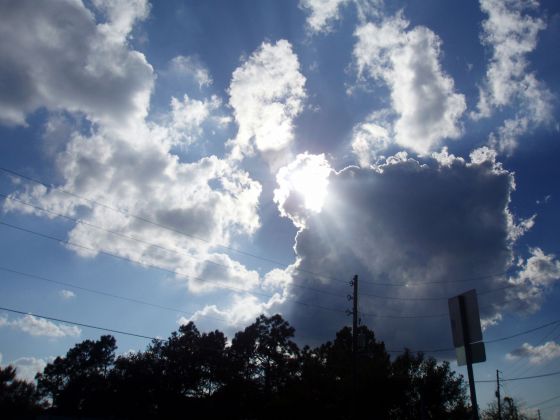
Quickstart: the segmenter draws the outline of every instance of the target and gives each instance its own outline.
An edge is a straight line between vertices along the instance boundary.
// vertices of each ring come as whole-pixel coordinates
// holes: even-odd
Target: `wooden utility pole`
[[[497,368],[496,373],[497,388],[496,391],[497,402],[498,414],[498,419],[501,420],[502,420],[501,402],[500,389],[499,371]]]
[[[356,396],[357,390],[357,366],[358,344],[358,276],[355,274],[350,284],[353,286],[353,297],[352,299],[353,303],[352,316],[353,314],[352,333],[352,359],[353,381],[354,393]]]

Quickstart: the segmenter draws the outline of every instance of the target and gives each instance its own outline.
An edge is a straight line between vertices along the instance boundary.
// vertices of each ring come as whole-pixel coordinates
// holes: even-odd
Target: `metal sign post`
[[[474,289],[454,297],[448,300],[451,325],[454,345],[456,349],[458,364],[467,366],[471,402],[473,413],[473,419],[479,420],[479,417],[475,385],[472,364],[485,361],[486,359],[484,344],[482,341],[482,332],[480,322],[480,317],[476,292]]]

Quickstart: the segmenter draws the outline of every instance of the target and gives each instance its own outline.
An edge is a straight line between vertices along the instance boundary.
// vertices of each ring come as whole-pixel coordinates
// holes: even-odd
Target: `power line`
[[[77,224],[81,224],[129,240],[133,241],[179,255],[201,261],[210,263],[227,269],[229,266],[214,261],[209,259],[199,258],[187,252],[182,254],[178,249],[173,249],[138,238],[110,229],[105,228],[83,220],[79,219],[38,206],[0,192],[0,197],[13,201],[32,208],[39,211],[69,220]],[[447,301],[449,297],[412,297],[386,296],[364,292],[362,295],[368,297],[379,299],[406,301]],[[323,294],[338,297],[345,297],[340,293],[330,292],[327,290],[323,290],[308,286],[302,285],[292,282],[291,286],[304,289]],[[510,285],[503,287],[481,291],[477,295],[482,295],[518,286],[520,285]],[[430,282],[423,282],[422,283],[427,284]]]
[[[0,167],[0,171],[32,182],[43,186],[50,189],[55,189],[65,194],[85,201],[93,205],[97,205],[110,210],[175,233],[193,239],[200,241],[243,255],[264,261],[285,269],[292,265],[251,253],[232,246],[217,244],[213,244],[212,241],[188,233],[141,216],[135,214],[77,194],[60,187],[52,186],[41,180],[23,174],[11,169]],[[508,270],[499,273],[455,280],[443,281],[435,281],[408,283],[387,283],[364,280],[361,282],[378,286],[406,287],[433,284],[440,284],[457,283],[475,281],[501,276],[508,273]],[[346,281],[334,278],[325,274],[315,272],[292,266],[292,270],[303,273],[310,274],[314,276],[327,278],[340,283],[346,283]],[[44,211],[51,212],[48,210],[44,209]],[[32,204],[27,204],[34,207]],[[7,198],[14,199],[12,197]]]
[[[231,267],[214,261],[209,259],[198,258],[188,252],[184,253],[179,252],[177,249],[173,249],[125,234],[90,223],[83,220],[71,217],[24,201],[2,193],[0,193],[0,196],[33,208],[42,212],[66,219],[76,223],[76,224],[80,224],[100,230],[109,233],[113,235],[140,243],[182,256],[209,263],[228,269]],[[328,295],[339,297],[343,297],[342,294],[332,292],[298,284],[292,282],[292,286],[301,288]]]
[[[374,294],[366,293],[362,293],[360,295],[374,298],[391,300],[412,301],[448,301],[449,297],[420,297],[416,298],[412,297],[386,296]],[[477,290],[477,295],[483,295],[512,288],[521,286],[517,284],[509,284],[509,285],[497,288],[489,289],[478,292]]]
[[[125,331],[113,329],[72,321],[31,313],[3,307],[0,307],[0,310],[25,315],[29,315],[35,317],[57,322],[61,322],[67,324],[72,325],[99,330],[140,338],[159,341],[164,342],[168,341],[168,340]]]
[[[553,376],[560,375],[560,371],[554,371],[556,372],[551,372],[543,374],[522,377],[510,378],[501,378],[500,381],[507,382],[508,382],[533,379]],[[494,380],[479,380],[474,382],[478,383],[493,383],[496,381]]]
[[[494,339],[482,341],[486,344],[490,344],[498,342],[504,341],[524,335],[528,334],[535,331],[545,328],[552,325],[560,323],[560,319],[558,320],[552,321],[542,325],[526,330],[510,335]],[[430,350],[429,352],[441,352],[454,351],[454,348],[443,348],[439,349]],[[481,382],[490,382],[494,383],[496,381],[493,380],[489,381],[478,381]],[[500,381],[510,381],[501,378]]]
[[[42,276],[24,272],[0,266],[0,270],[14,274],[43,281],[92,293],[109,297],[134,303],[153,307],[173,312],[180,313],[187,315],[194,315],[194,313],[188,312],[183,310],[162,305],[142,300],[93,289],[49,278]],[[209,315],[203,315],[206,317],[224,322],[227,320]]]
[[[58,318],[17,310],[0,306],[0,310],[23,315],[28,315],[56,322],[61,322],[67,324],[72,325],[115,333],[125,335],[152,340],[156,340],[162,342],[167,342],[168,340],[136,333],[104,327]],[[434,353],[448,351],[448,349],[434,349],[430,350],[408,350],[413,353]],[[385,350],[389,353],[401,353],[404,351],[394,350]]]
[[[169,269],[153,264],[146,263],[142,261],[105,251],[92,248],[79,243],[70,241],[11,224],[0,220],[0,225],[6,226],[18,230],[46,239],[105,255],[115,258],[141,265],[145,267],[157,269],[172,274],[189,279],[201,281],[202,283],[209,281],[198,277],[185,274],[175,270]],[[389,314],[362,314],[366,316],[378,318],[401,319],[415,319],[438,318],[447,316],[447,314],[424,315],[420,314],[393,315]],[[345,310],[335,308],[297,300],[296,299],[286,298],[289,302],[303,306],[321,309],[323,310],[345,314]],[[221,284],[217,285],[224,289],[233,291],[271,298],[275,296],[267,293],[255,291],[250,291]]]
[[[509,371],[511,375],[518,374],[516,375],[524,374],[532,368],[527,360],[529,357],[522,356],[510,367]],[[536,347],[544,343],[546,339],[552,335],[560,325],[560,323],[555,325],[537,342]],[[525,365],[520,364],[525,360]],[[554,337],[553,341],[556,339]]]
[[[189,279],[197,280],[203,283],[209,281],[199,277],[185,274],[175,270],[169,269],[153,264],[146,263],[142,261],[105,251],[92,248],[79,243],[66,240],[18,226],[2,221],[0,221],[0,225],[2,225],[31,234],[40,237],[75,247],[105,255],[115,258],[141,265],[145,267],[157,269],[165,272]],[[254,291],[250,292],[244,289],[237,288],[230,286],[219,284],[221,288],[241,293],[245,293],[255,295],[271,298],[275,296],[270,294]],[[346,311],[320,305],[289,299],[290,302],[301,305],[336,312],[344,313]]]
[[[7,173],[43,186],[50,189],[55,189],[63,193],[85,201],[91,204],[100,206],[109,210],[114,211],[135,219],[178,234],[184,236],[215,246],[243,255],[271,263],[282,268],[287,268],[291,265],[270,258],[258,255],[230,246],[212,243],[212,241],[197,236],[160,223],[142,216],[123,210],[117,208],[95,200],[87,198],[75,193],[68,191],[63,188],[50,185],[40,180],[20,173],[4,167],[0,167],[0,171]],[[302,269],[296,269],[299,271],[318,276],[324,276],[317,273],[309,272]]]
[[[53,321],[101,330],[112,332],[120,334],[129,335],[153,340],[166,341],[166,340],[134,333],[102,327],[51,317],[36,314],[29,312],[20,311],[4,307],[0,307],[0,310],[3,310],[24,315],[29,315]],[[486,343],[493,343],[498,341],[502,341],[526,334],[553,324],[554,323],[559,323],[560,320],[557,320],[538,327],[501,338],[487,341]],[[500,381],[507,382],[544,377],[553,376],[560,374],[560,371],[541,374],[523,377],[509,378],[501,378]],[[437,349],[419,350],[408,350],[412,353],[435,353],[450,352],[456,350],[453,348],[435,348]],[[385,350],[389,353],[402,353],[406,347],[403,347],[403,350],[387,349]],[[494,383],[494,380],[480,380],[476,383]]]
[[[498,342],[507,340],[520,336],[525,335],[530,333],[547,327],[556,324],[560,323],[560,320],[555,320],[539,326],[517,333],[507,336],[495,339],[485,341],[486,344]]]
[[[526,408],[534,408],[536,407],[552,401],[560,398],[560,395],[553,397],[537,403],[531,405]]]

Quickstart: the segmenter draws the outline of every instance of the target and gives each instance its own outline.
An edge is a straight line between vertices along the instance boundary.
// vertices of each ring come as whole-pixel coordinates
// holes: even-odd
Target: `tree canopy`
[[[268,316],[261,315],[249,326],[235,334],[230,345],[221,331],[200,332],[192,322],[181,326],[165,340],[154,340],[142,351],[118,355],[115,337],[105,335],[96,340],[86,340],[69,349],[66,355],[55,359],[36,376],[37,386],[15,379],[15,371],[11,368],[0,371],[1,388],[0,405],[32,414],[43,403],[48,414],[105,418],[200,418],[273,419],[291,416],[332,419],[348,419],[356,417],[360,412],[377,419],[468,419],[469,410],[463,378],[454,373],[447,362],[439,363],[433,358],[407,351],[391,360],[383,342],[376,339],[374,332],[362,325],[358,328],[360,347],[356,354],[357,376],[353,375],[352,330],[347,327],[341,329],[333,340],[314,348],[306,346],[300,349],[294,339],[295,330],[280,315]]]

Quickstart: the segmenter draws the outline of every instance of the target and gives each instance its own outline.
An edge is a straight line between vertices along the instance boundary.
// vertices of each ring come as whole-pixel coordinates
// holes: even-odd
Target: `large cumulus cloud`
[[[95,10],[90,10],[80,1],[39,2],[23,0],[15,2],[1,2],[0,7],[0,36],[2,40],[0,47],[1,64],[0,69],[0,122],[10,124],[25,124],[27,114],[43,107],[52,110],[67,110],[86,114],[91,120],[121,125],[146,115],[153,82],[153,71],[143,54],[128,47],[128,36],[135,22],[147,17],[149,9],[145,0],[118,2],[94,1]],[[94,11],[103,18],[97,20]]]
[[[428,28],[420,26],[409,29],[409,22],[405,20],[401,13],[392,18],[388,18],[377,24],[369,22],[358,27],[355,32],[357,41],[353,52],[360,76],[369,77],[383,82],[389,87],[392,111],[396,115],[391,118],[392,138],[397,144],[419,153],[425,154],[435,149],[444,139],[457,138],[462,134],[462,128],[459,120],[466,108],[465,97],[455,92],[453,80],[441,69],[440,58],[441,41],[437,35]],[[363,161],[367,158],[359,156]],[[374,121],[369,121],[370,126]]]
[[[513,174],[494,161],[494,153],[484,148],[472,154],[470,161],[452,156],[445,151],[421,162],[401,153],[388,159],[381,165],[366,168],[350,167],[330,176],[329,194],[321,213],[309,213],[305,227],[299,231],[295,248],[298,258],[297,270],[293,270],[292,284],[336,292],[332,295],[317,293],[313,290],[294,287],[290,288],[293,298],[340,310],[336,312],[297,305],[292,306],[290,318],[302,336],[329,337],[339,327],[349,322],[343,311],[351,306],[344,298],[352,290],[342,282],[350,280],[353,274],[358,274],[362,282],[360,303],[363,320],[393,347],[410,346],[417,349],[447,347],[451,344],[447,311],[447,298],[474,287],[479,293],[482,318],[496,317],[521,298],[510,293],[513,274],[504,272],[513,266],[515,241],[531,224],[517,221],[509,210],[510,196],[515,186]],[[556,267],[553,257],[548,263],[538,267],[532,262],[530,271]],[[553,277],[541,274],[531,276],[551,284]],[[295,213],[295,224],[302,217]],[[529,285],[528,275],[524,279]]]
[[[189,147],[203,137],[207,126],[223,124],[224,116],[219,113],[221,100],[217,97],[197,99],[185,94],[182,100],[172,98],[169,112],[155,122],[146,120],[153,81],[152,68],[141,54],[130,47],[131,31],[136,21],[147,17],[149,8],[145,0],[116,2],[97,0],[86,5],[79,1],[2,3],[3,17],[0,29],[4,35],[0,53],[4,59],[0,67],[0,77],[7,88],[0,93],[0,122],[23,125],[27,114],[41,107],[67,116],[64,129],[58,129],[60,118],[49,113],[45,139],[56,135],[57,146],[51,155],[58,182],[56,188],[48,189],[41,185],[21,185],[3,205],[5,211],[31,212],[50,217],[60,214],[81,220],[68,233],[69,242],[81,245],[71,248],[81,255],[91,257],[103,252],[161,267],[187,277],[190,290],[198,291],[229,287],[242,291],[252,289],[259,281],[258,274],[229,257],[220,246],[228,246],[236,236],[253,234],[260,225],[257,209],[261,186],[232,160],[211,155],[194,161],[182,161],[176,153],[176,146]],[[279,44],[280,52],[288,54],[288,62],[277,60],[266,68],[273,69],[275,64],[283,69],[298,64],[286,42]],[[87,132],[78,122],[81,116],[85,117]],[[25,78],[12,80],[10,75]]]

